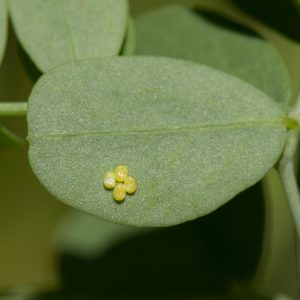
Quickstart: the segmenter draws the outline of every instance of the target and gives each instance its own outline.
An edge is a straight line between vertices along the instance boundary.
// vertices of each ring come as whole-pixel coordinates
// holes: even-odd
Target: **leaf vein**
[[[120,136],[125,135],[156,135],[177,133],[181,133],[194,131],[195,132],[204,130],[223,129],[233,128],[234,129],[241,129],[249,127],[249,128],[254,127],[258,128],[271,127],[285,127],[284,120],[270,120],[268,121],[254,121],[220,124],[193,125],[191,126],[183,127],[148,129],[132,129],[116,131],[117,130],[107,131],[93,131],[71,132],[43,132],[39,133],[29,134],[28,138],[47,137],[75,137],[82,136],[103,135],[101,136],[110,135]]]

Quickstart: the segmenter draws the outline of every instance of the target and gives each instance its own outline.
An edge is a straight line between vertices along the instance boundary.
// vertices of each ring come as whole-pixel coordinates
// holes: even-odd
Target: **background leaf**
[[[9,0],[12,21],[18,37],[21,43],[31,58],[36,64],[40,70],[46,71],[58,65],[77,60],[94,57],[113,56],[119,53],[125,34],[127,22],[127,0],[84,0],[86,1],[76,0],[43,1],[37,0]]]
[[[0,0],[0,63],[1,63],[4,53],[6,44],[7,34],[7,12],[5,0]]]
[[[42,183],[59,199],[75,207],[110,221],[141,226],[167,226],[193,219],[211,212],[260,179],[274,165],[280,154],[286,138],[286,131],[283,119],[284,114],[272,100],[258,90],[238,79],[219,71],[186,61],[155,57],[116,57],[110,59],[92,60],[59,68],[43,76],[34,89],[29,101],[28,119],[30,148],[29,153],[32,168]],[[121,163],[127,165],[130,173],[138,179],[138,191],[121,204],[114,203],[111,192],[102,187],[103,174]]]
[[[272,45],[258,37],[255,33],[239,25],[219,16],[209,13],[198,13],[183,6],[173,6],[150,12],[136,18],[137,42],[136,54],[157,55],[186,59],[217,68],[247,81],[263,91],[284,107],[286,107],[290,99],[291,93],[291,86],[288,72],[281,58]]]

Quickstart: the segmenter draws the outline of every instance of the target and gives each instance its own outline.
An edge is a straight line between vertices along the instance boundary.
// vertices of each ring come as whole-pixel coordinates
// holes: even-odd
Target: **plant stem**
[[[294,224],[295,228],[295,252],[297,280],[298,300],[300,297],[300,247],[299,249],[300,241],[300,197],[299,190],[296,178],[295,169],[295,157],[297,152],[299,141],[299,133],[297,129],[292,129],[288,134],[287,142],[286,147],[279,165],[279,171],[283,186],[293,219]]]
[[[300,196],[295,174],[294,163],[295,156],[297,151],[299,140],[299,135],[297,129],[291,129],[288,134],[286,146],[281,160],[279,165],[279,169],[281,178],[289,204],[293,218],[298,237],[300,238]]]
[[[0,102],[0,116],[25,116],[27,112],[27,103],[25,102]]]
[[[284,150],[283,155],[279,163],[279,171],[290,209],[293,219],[296,232],[295,239],[295,245],[296,267],[297,274],[298,280],[297,284],[298,290],[298,297],[300,297],[300,251],[299,247],[300,243],[300,194],[296,178],[295,169],[295,163],[299,142],[299,128],[289,130],[286,145]],[[300,124],[300,94],[295,105],[291,111],[288,117],[297,121],[298,125]]]
[[[300,194],[296,178],[295,169],[295,161],[297,153],[299,142],[299,136],[300,114],[300,93],[297,100],[288,117],[297,122],[298,126],[289,130],[286,145],[282,157],[279,163],[279,169],[281,178],[294,221],[295,228],[300,241]]]

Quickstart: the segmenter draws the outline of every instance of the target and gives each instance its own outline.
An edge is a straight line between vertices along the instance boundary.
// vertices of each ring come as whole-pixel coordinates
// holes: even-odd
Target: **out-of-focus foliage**
[[[296,2],[300,0],[297,0],[257,0],[231,0],[234,4],[247,13],[255,18],[271,27],[290,38],[300,43],[300,23],[299,10],[297,10]]]
[[[128,18],[128,8],[127,0],[86,0],[83,2],[79,0],[46,1],[34,0],[9,0],[9,4],[13,24],[19,39],[21,43],[29,55],[41,71],[47,71],[59,65],[82,59],[117,55],[119,53],[125,33],[126,26]]]
[[[291,94],[291,89],[289,75],[282,59],[271,44],[261,38],[253,32],[248,29],[217,15],[201,11],[198,12],[182,6],[174,6],[154,11],[136,18],[137,38],[137,46],[136,53],[146,55],[158,55],[186,59],[210,66],[236,76],[252,84],[263,91],[276,101],[283,107],[286,108],[290,100]]]

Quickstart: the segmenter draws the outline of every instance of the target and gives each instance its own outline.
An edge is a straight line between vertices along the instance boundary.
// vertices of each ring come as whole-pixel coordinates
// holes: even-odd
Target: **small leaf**
[[[125,33],[127,23],[128,7],[126,0],[57,0],[53,1],[27,0],[9,0],[12,19],[17,35],[21,43],[31,58],[36,64],[41,71],[46,71],[56,66],[81,59],[96,57],[113,56],[119,53]]]
[[[0,150],[4,148],[11,147],[23,143],[23,140],[19,137],[0,124]]]
[[[1,63],[4,53],[6,44],[7,36],[7,12],[5,0],[0,0],[0,63]]]
[[[291,86],[288,72],[281,58],[272,46],[267,42],[263,40],[250,31],[216,15],[205,13],[200,14],[181,6],[171,6],[141,16],[136,19],[137,39],[137,54],[156,55],[186,59],[210,66],[219,69],[236,76],[252,84],[266,93],[285,108],[290,100],[291,92]]]
[[[207,214],[221,206],[237,194],[261,179],[275,163],[281,153],[286,137],[286,128],[283,121],[284,114],[273,101],[260,91],[238,79],[219,71],[187,61],[156,57],[133,57],[118,57],[86,61],[58,68],[43,76],[34,88],[29,101],[28,121],[30,149],[29,156],[32,168],[37,176],[50,192],[63,202],[109,221],[140,226],[165,226],[177,224]],[[102,186],[104,174],[120,164],[127,165],[130,174],[136,178],[138,186],[136,193],[127,197],[121,205],[113,200],[112,193]]]

